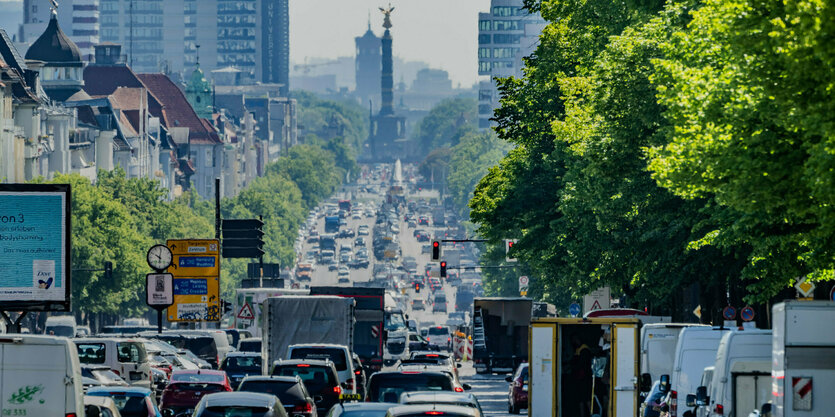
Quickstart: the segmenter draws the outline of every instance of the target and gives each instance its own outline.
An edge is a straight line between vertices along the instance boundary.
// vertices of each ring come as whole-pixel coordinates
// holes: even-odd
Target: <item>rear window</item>
[[[77,343],[77,349],[80,362],[88,364],[105,364],[105,345],[100,343]]]
[[[52,326],[47,326],[45,333],[49,335],[59,336],[66,337],[71,337],[69,338],[75,337],[75,329],[71,326],[54,325]]]
[[[200,413],[200,417],[262,417],[267,416],[270,410],[266,407],[248,406],[218,406],[216,407],[208,407]]]
[[[116,344],[117,352],[117,358],[120,363],[141,363],[147,361],[146,352],[143,344],[136,342],[119,342]]]
[[[243,352],[261,352],[261,341],[242,341],[240,343],[239,350]]]
[[[284,376],[299,376],[311,393],[317,393],[327,386],[336,385],[334,378],[331,373],[330,369],[324,367],[314,366],[302,366],[291,365],[287,366],[279,366],[274,369],[273,375]]]
[[[202,393],[211,392],[219,392],[224,390],[224,387],[222,385],[215,383],[172,383],[166,388],[175,391],[197,391]]]
[[[148,403],[145,397],[118,395],[111,395],[111,396],[122,417],[146,417],[149,415],[148,408],[149,410]]]
[[[347,360],[345,350],[337,348],[294,348],[291,353],[290,359],[299,359],[328,360],[334,363],[337,371],[343,371],[347,369]]]
[[[423,391],[453,391],[451,379],[447,376],[427,373],[397,373],[395,374],[377,374],[372,377],[370,382],[368,395],[370,401],[379,402],[398,402],[401,394],[404,392]]]
[[[220,369],[226,371],[260,371],[261,369],[262,361],[260,356],[231,356],[224,359],[224,361]]]
[[[305,397],[302,387],[295,382],[254,380],[256,381],[244,381],[237,390],[241,391],[271,394],[277,396],[283,405],[293,404],[299,402],[304,401]]]
[[[199,374],[195,373],[175,373],[171,375],[170,381],[175,382],[204,382],[223,383],[225,379],[225,375],[203,373]]]
[[[430,327],[428,330],[428,334],[431,335],[446,335],[450,334],[448,328],[444,327],[439,327],[441,328],[435,327]]]

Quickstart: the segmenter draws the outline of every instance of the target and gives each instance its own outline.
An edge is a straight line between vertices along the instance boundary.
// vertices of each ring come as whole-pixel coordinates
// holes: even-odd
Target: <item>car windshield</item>
[[[297,386],[297,382],[253,380],[255,381],[244,381],[238,389],[240,391],[252,392],[270,394],[277,396],[283,405],[291,405],[300,401],[304,401],[304,394],[301,387]]]
[[[270,410],[266,407],[248,406],[218,406],[216,407],[208,407],[199,415],[202,417],[262,417],[267,416]]]
[[[173,383],[168,385],[167,389],[174,391],[188,391],[211,392],[219,392],[224,390],[224,387],[222,385],[215,383]]]
[[[260,371],[261,369],[262,361],[260,356],[228,356],[224,361],[220,369],[228,372],[231,371]]]
[[[369,388],[368,396],[371,401],[380,402],[398,402],[400,396],[403,392],[424,391],[453,391],[451,379],[447,376],[429,373],[393,373],[391,374],[378,374],[373,376]]]
[[[403,317],[400,313],[386,313],[386,321],[385,326],[386,330],[393,331],[400,330],[406,327]]]
[[[305,347],[301,348],[293,348],[289,359],[302,359],[329,360],[334,363],[337,371],[343,371],[347,369],[347,363],[346,352],[344,349],[336,348],[327,348],[323,347],[319,348],[309,347]]]

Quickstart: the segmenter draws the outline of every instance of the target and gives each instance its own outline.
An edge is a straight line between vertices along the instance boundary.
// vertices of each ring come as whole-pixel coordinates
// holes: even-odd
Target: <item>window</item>
[[[101,343],[77,343],[76,345],[80,362],[87,364],[101,364],[105,363],[105,345]]]
[[[479,23],[479,30],[482,31],[490,31],[491,29],[491,21],[489,20],[480,20]]]
[[[490,58],[491,56],[491,52],[490,48],[478,48],[478,57],[481,58]]]
[[[478,106],[478,113],[484,115],[484,114],[491,115],[492,115],[493,111],[493,107],[490,105],[484,104],[482,104]]]
[[[486,89],[482,89],[480,90],[479,91],[479,101],[483,101],[485,100],[489,101],[492,100],[492,94],[493,94],[492,90]]]
[[[489,72],[491,69],[491,63],[488,61],[479,61],[479,72]]]
[[[494,69],[499,68],[514,68],[514,62],[512,61],[494,61],[492,66]]]
[[[510,34],[494,34],[493,37],[493,43],[500,44],[519,44],[522,35]]]
[[[493,30],[498,31],[520,30],[519,24],[519,20],[493,20]]]
[[[525,10],[519,7],[505,6],[495,6],[492,11],[493,16],[499,16],[503,17],[510,16],[518,16],[527,14]]]
[[[514,58],[519,51],[519,48],[513,48],[508,47],[504,48],[493,48],[493,58]]]
[[[490,44],[490,35],[486,34],[480,34],[478,37],[478,43],[481,44]]]
[[[118,361],[122,363],[140,363],[145,361],[146,357],[144,348],[135,342],[122,342],[117,344]]]

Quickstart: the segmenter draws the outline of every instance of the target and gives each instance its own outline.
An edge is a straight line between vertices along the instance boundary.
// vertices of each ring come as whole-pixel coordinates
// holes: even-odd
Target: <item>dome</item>
[[[43,34],[33,43],[26,53],[25,59],[42,61],[46,62],[46,65],[57,63],[82,63],[81,54],[77,46],[60,28],[57,21],[57,17],[53,14],[47,27]]]

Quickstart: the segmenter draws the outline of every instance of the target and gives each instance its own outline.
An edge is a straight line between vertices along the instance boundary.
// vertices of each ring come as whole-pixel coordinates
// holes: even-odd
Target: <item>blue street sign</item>
[[[735,320],[736,316],[736,309],[732,306],[729,305],[723,309],[723,316],[725,320]]]
[[[575,317],[579,315],[581,311],[581,306],[577,303],[571,303],[569,307],[569,314]]]
[[[754,309],[750,306],[746,306],[741,310],[740,315],[743,321],[749,322],[750,321],[754,319],[755,313]]]

